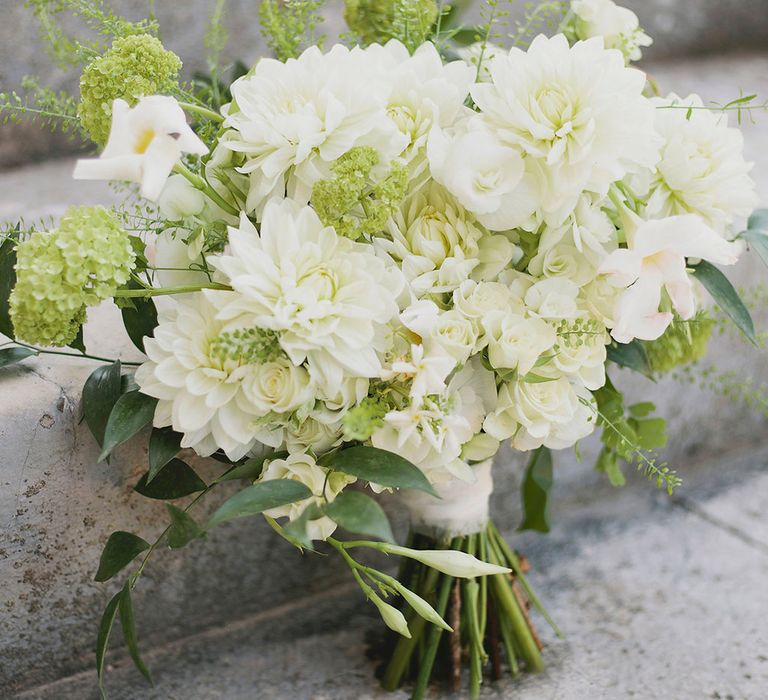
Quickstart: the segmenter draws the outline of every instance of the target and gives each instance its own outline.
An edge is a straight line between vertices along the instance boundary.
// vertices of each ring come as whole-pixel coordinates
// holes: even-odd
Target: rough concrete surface
[[[661,413],[671,418],[672,464],[686,478],[685,499],[675,507],[634,478],[635,490],[612,491],[589,469],[595,441],[586,443],[582,465],[568,453],[558,458],[554,515],[558,527],[550,538],[522,537],[520,543],[533,555],[537,583],[570,637],[551,646],[550,672],[502,693],[522,697],[634,697],[759,697],[760,679],[765,683],[765,637],[758,621],[765,619],[765,480],[729,458],[707,470],[699,462],[765,441],[766,420],[746,408],[668,379],[656,385],[622,376],[633,396],[658,398]],[[143,447],[126,446],[111,465],[95,465],[97,448],[79,420],[78,392],[93,364],[36,359],[0,372],[0,697],[89,668],[97,619],[112,590],[91,581],[101,548],[111,530],[125,528],[149,538],[164,522],[162,506],[130,493],[144,462]],[[122,663],[114,674],[118,698],[372,698],[371,667],[362,660],[362,637],[371,615],[354,592],[323,604],[313,598],[301,608],[300,594],[333,591],[348,580],[336,558],[300,557],[258,521],[229,524],[187,552],[160,552],[135,599],[144,646],[156,649],[161,684],[153,696]],[[0,174],[0,219],[59,216],[68,203],[107,202],[113,197],[107,184],[70,181],[71,161],[59,161]],[[768,58],[757,55],[654,65],[651,72],[664,86],[682,93],[695,89],[707,99],[727,100],[742,88],[768,95]],[[115,324],[115,309],[105,305],[92,316],[85,339],[91,353],[137,359]],[[507,454],[499,461],[495,513],[511,529],[518,517],[519,459]],[[710,360],[763,382],[767,375],[761,355],[726,337],[715,342]],[[768,115],[758,115],[744,130],[762,201],[768,203]],[[30,694],[26,697],[84,698],[94,689],[91,673]],[[740,285],[765,280],[765,269],[754,259],[738,268]],[[208,659],[216,649],[227,670],[219,671]],[[275,606],[298,604],[296,613],[280,616]],[[204,636],[187,644],[162,646],[197,633]],[[717,485],[732,472],[730,491]],[[241,627],[226,627],[244,618]],[[297,642],[285,630],[296,630]]]

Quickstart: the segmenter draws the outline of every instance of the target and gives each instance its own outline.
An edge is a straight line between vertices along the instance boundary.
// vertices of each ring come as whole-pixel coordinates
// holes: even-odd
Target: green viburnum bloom
[[[702,358],[706,352],[715,322],[703,312],[699,312],[691,321],[683,321],[676,318],[661,337],[654,341],[643,342],[651,368],[655,372],[668,372],[677,367],[695,362]]]
[[[169,92],[178,85],[178,73],[183,63],[176,54],[165,49],[158,38],[146,34],[117,38],[109,50],[89,63],[84,70],[80,80],[80,102],[78,106],[78,116],[84,129],[96,144],[105,145],[110,131],[113,100],[123,98],[130,106],[134,106],[141,97]]]
[[[438,6],[436,0],[345,0],[344,16],[348,26],[360,39],[363,44],[384,43],[390,39],[397,39],[404,43],[412,52],[426,40],[438,16]]]
[[[18,245],[16,269],[17,282],[10,296],[10,313],[16,337],[27,342],[47,346],[65,346],[73,342],[85,318],[87,308],[113,296],[118,288],[128,281],[135,257],[129,238],[110,213],[104,207],[70,207],[65,214],[58,229],[51,231],[37,231]]]
[[[350,441],[355,440],[364,441],[368,440],[376,429],[383,425],[383,418],[390,409],[382,400],[372,396],[367,396],[358,405],[350,409],[343,417],[344,440]]]
[[[378,163],[379,157],[375,149],[367,146],[353,148],[336,160],[332,166],[333,178],[315,183],[310,202],[324,225],[334,227],[338,235],[354,240],[380,232],[400,204],[405,194],[408,176],[406,166],[394,162],[388,176],[376,184],[371,180],[371,172]]]

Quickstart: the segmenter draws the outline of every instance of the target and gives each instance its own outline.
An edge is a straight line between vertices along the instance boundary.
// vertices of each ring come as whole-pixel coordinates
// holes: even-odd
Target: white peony
[[[387,116],[387,105],[391,84],[385,65],[362,49],[335,45],[325,54],[316,46],[310,47],[297,58],[282,62],[272,59],[261,59],[249,73],[232,84],[233,103],[228,107],[224,127],[237,133],[224,142],[225,147],[242,154],[246,161],[237,170],[251,176],[246,211],[259,214],[269,197],[287,195],[303,204],[308,201],[314,183],[329,176],[331,163],[355,146],[372,146],[378,150],[382,162],[389,162],[407,146],[407,139]]]
[[[171,426],[184,435],[181,446],[193,448],[204,457],[221,448],[233,460],[241,458],[259,441],[277,447],[283,439],[279,428],[265,428],[258,419],[266,412],[248,401],[243,394],[242,376],[249,366],[235,359],[222,358],[212,343],[227,326],[217,319],[219,308],[232,295],[220,292],[207,297],[201,294],[178,297],[172,307],[159,311],[159,323],[152,338],[145,338],[145,349],[149,359],[136,372],[135,379],[142,392],[159,399],[154,418],[155,427]]]
[[[476,119],[505,145],[519,150],[526,160],[526,166],[537,173],[538,207],[550,225],[559,225],[576,205],[583,190],[604,195],[611,183],[645,167],[652,168],[657,161],[660,141],[654,129],[654,106],[642,95],[646,78],[642,72],[626,67],[621,52],[604,48],[601,38],[579,42],[571,48],[563,35],[548,38],[537,36],[526,53],[514,47],[507,57],[496,57],[491,65],[492,82],[474,85],[471,94],[481,113]]]
[[[468,278],[491,278],[504,268],[515,255],[515,246],[504,236],[490,234],[444,189],[432,181],[405,199],[400,209],[388,222],[388,229],[391,239],[377,238],[374,244],[400,263],[404,274],[416,296],[452,291]]]
[[[278,459],[268,462],[260,480],[267,481],[278,479],[288,479],[300,482],[309,488],[313,495],[300,501],[265,511],[265,515],[274,518],[287,517],[292,521],[299,517],[309,505],[314,504],[319,506],[333,501],[342,490],[356,479],[337,471],[332,471],[319,466],[310,454],[296,452],[283,459]],[[336,528],[336,523],[326,516],[307,522],[307,533],[312,540],[324,540],[331,536]]]
[[[660,218],[691,213],[701,217],[715,230],[725,234],[736,218],[748,216],[757,203],[755,184],[749,174],[753,165],[745,161],[743,135],[739,129],[728,127],[728,115],[697,108],[704,106],[701,98],[695,94],[683,99],[673,94],[664,99],[655,99],[656,111],[656,128],[664,140],[659,161],[654,170],[629,180],[647,204],[643,215],[648,218]],[[686,107],[694,107],[689,114]]]
[[[571,446],[594,431],[596,411],[592,394],[581,385],[562,378],[543,382],[528,382],[520,380],[504,384],[500,387],[496,409],[486,417],[483,427],[486,432],[500,440],[511,439],[513,448],[523,451],[535,449],[543,445],[551,449],[562,449]]]
[[[484,416],[496,404],[496,389],[494,375],[483,367],[478,357],[474,358],[455,375],[442,395],[425,397],[422,402],[413,402],[404,409],[391,411],[384,416],[384,424],[373,433],[371,440],[374,446],[403,455],[420,468],[431,482],[440,483],[457,478],[471,482],[475,479],[473,471],[461,457],[463,445],[470,441],[481,429]]]
[[[576,17],[575,30],[579,39],[587,39],[595,37],[603,37],[606,47],[620,50],[628,61],[639,61],[642,57],[641,47],[651,46],[653,41],[640,27],[636,14],[627,8],[618,6],[611,0],[572,0],[571,8]]]
[[[337,236],[332,228],[324,227],[312,209],[299,206],[289,200],[275,200],[265,207],[260,233],[243,214],[239,229],[230,228],[230,254],[210,257],[208,262],[220,271],[237,293],[221,311],[221,319],[237,320],[241,325],[273,329],[280,334],[280,344],[296,366],[307,360],[311,375],[328,397],[336,395],[345,376],[378,377],[381,370],[379,351],[384,349],[386,326],[398,313],[396,299],[402,282],[385,261],[375,256],[371,247]]]

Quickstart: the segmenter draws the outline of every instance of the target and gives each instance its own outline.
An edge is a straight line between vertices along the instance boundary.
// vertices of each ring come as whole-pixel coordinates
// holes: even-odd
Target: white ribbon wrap
[[[439,499],[422,491],[414,490],[403,490],[398,493],[399,499],[408,511],[412,530],[429,536],[456,537],[477,533],[484,529],[489,519],[489,499],[493,490],[492,467],[492,458],[474,465],[476,480],[472,483],[456,480],[434,486]]]

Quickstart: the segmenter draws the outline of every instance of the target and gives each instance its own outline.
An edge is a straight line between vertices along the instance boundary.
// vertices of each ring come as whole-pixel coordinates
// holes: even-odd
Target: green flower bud
[[[80,327],[85,320],[86,307],[95,305],[113,296],[117,289],[128,281],[135,257],[129,238],[109,212],[102,207],[71,207],[65,214],[57,231],[35,231],[30,238],[18,244],[16,269],[17,283],[10,297],[10,312],[16,338],[32,343],[47,346],[67,346],[74,340]]]
[[[113,100],[123,98],[130,106],[134,106],[142,96],[169,92],[175,88],[178,82],[178,74],[182,64],[177,55],[165,49],[158,39],[147,34],[140,34],[116,39],[110,49],[87,65],[80,79],[80,102],[78,106],[78,116],[84,129],[96,144],[105,145],[110,131]]]

